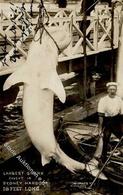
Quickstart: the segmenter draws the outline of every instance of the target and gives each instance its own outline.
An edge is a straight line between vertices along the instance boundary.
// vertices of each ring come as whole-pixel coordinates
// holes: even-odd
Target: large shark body
[[[30,46],[27,59],[24,65],[17,69],[6,81],[4,85],[4,89],[7,89],[14,85],[18,83],[24,83],[23,100],[23,114],[26,127],[29,135],[33,143],[37,149],[41,154],[42,165],[48,164],[53,157],[56,161],[64,166],[72,172],[85,169],[85,164],[77,161],[71,158],[62,151],[54,136],[53,123],[53,108],[54,94],[56,94],[60,100],[60,101],[64,103],[66,97],[63,85],[56,71],[58,60],[58,49],[55,43],[51,37],[45,32],[44,32],[42,36],[42,40],[41,45],[39,39],[40,33],[38,31],[35,37]],[[60,29],[56,27],[51,29],[50,33],[57,43],[60,50],[65,49],[69,44],[71,40],[70,33],[62,28]],[[102,175],[102,179],[106,179],[105,176]],[[93,174],[97,174],[97,170],[96,172]]]
[[[35,37],[30,46],[27,59],[24,65],[23,65],[8,78],[4,85],[5,90],[18,83],[24,83],[23,100],[23,114],[25,123],[27,130],[32,142],[41,154],[42,160],[43,165],[47,164],[52,158],[58,162],[63,165],[71,171],[73,171],[76,169],[84,169],[85,165],[70,158],[61,150],[55,138],[53,128],[53,104],[54,94],[56,94],[60,100],[64,103],[66,97],[64,89],[61,81],[56,71],[56,67],[58,62],[58,49],[52,38],[46,33],[43,34],[41,44],[39,39],[40,33],[39,30]],[[59,49],[63,49],[69,45],[70,41],[70,37],[68,32],[64,29],[59,30],[55,28],[50,32],[57,43]]]

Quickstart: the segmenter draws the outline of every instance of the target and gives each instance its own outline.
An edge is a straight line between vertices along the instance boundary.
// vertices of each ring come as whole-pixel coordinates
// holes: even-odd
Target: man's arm
[[[105,114],[105,110],[104,106],[105,108],[104,104],[105,102],[104,98],[101,98],[99,101],[97,110],[99,119],[98,123],[99,133],[101,133],[103,129],[103,122]]]
[[[103,124],[104,116],[102,115],[99,114],[101,113],[98,113],[99,117],[98,125],[99,131],[99,133],[101,133],[103,129]]]

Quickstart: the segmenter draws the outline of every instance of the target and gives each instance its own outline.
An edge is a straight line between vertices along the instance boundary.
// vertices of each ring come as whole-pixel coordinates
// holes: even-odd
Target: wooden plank
[[[57,61],[62,62],[69,60],[78,59],[76,58],[81,58],[85,55],[82,53],[76,53],[76,54],[65,56],[59,56],[59,60]],[[110,47],[106,47],[104,48],[98,48],[98,50],[92,51],[87,51],[87,56],[96,54],[107,51],[110,51],[112,49]],[[114,46],[114,49],[118,48],[118,46]]]
[[[97,111],[97,105],[100,98],[106,94],[104,93],[102,93],[98,95],[87,100],[86,104],[84,106],[82,102],[81,102],[78,104],[66,109],[65,110],[55,114],[56,117],[58,118],[63,117],[65,121],[79,121],[84,119],[96,113]]]
[[[80,36],[83,37],[83,35],[82,31],[78,28],[76,24],[73,24],[74,27]],[[90,41],[86,38],[86,42],[90,48],[91,50],[95,50],[94,46],[92,45]]]
[[[86,141],[87,140],[93,137],[98,135],[98,129],[97,124],[93,124],[89,123],[90,124],[85,123],[81,123],[75,124],[77,123],[73,124],[71,122],[71,124],[67,126],[65,130],[66,130],[71,139],[73,140],[74,144],[76,144],[77,145],[83,137]]]
[[[20,66],[20,64],[24,63],[25,59],[23,57],[20,59],[18,59],[16,63],[14,63],[10,66],[9,67],[3,66],[0,71],[0,76],[12,73]],[[74,54],[76,55],[66,56],[59,56],[59,60],[57,61],[62,62],[63,62],[74,59],[81,58],[85,55],[81,54]],[[93,55],[96,54],[107,51],[109,51],[112,49],[110,48],[100,48],[100,50],[96,51],[89,51],[87,52],[87,56]],[[114,45],[114,49],[117,49],[117,45],[116,48]]]
[[[77,75],[76,77],[69,79],[65,81],[63,81],[63,83],[64,87],[69,85],[78,81]]]
[[[98,33],[97,28],[98,30],[98,23],[96,19],[93,24],[94,24],[94,25],[93,29],[94,27],[93,40],[95,50],[99,49],[98,48]]]
[[[3,145],[0,145],[0,163],[3,163],[4,161],[10,159],[8,158],[12,158],[12,157],[17,155],[27,149],[31,146],[31,142],[30,139],[27,134],[26,130],[22,130],[20,134],[16,138],[6,142],[7,143],[3,143]]]
[[[27,57],[27,53],[21,48],[19,43],[21,43],[20,40],[19,40],[16,45],[17,49],[21,52],[19,53],[22,53],[23,56]],[[14,46],[14,43],[8,35],[6,37],[8,42],[9,42],[11,46]],[[4,39],[6,34],[5,35],[4,31],[0,30],[0,33],[3,37]],[[14,47],[13,47],[11,51],[9,51],[10,54],[13,53]],[[7,59],[7,58],[6,57],[6,59]]]
[[[104,41],[108,35],[109,38],[109,41],[111,41],[111,38],[109,34],[108,33],[110,32],[111,28],[111,24],[109,24],[108,29],[107,27],[106,34],[105,32],[98,43],[98,47],[100,48],[104,43]]]
[[[23,62],[26,60],[22,57],[21,59],[18,59],[16,63],[11,63],[11,67],[10,65],[9,67],[3,66],[0,71],[0,76],[12,73],[18,68],[19,64],[25,63]],[[84,56],[81,52],[81,54],[76,54],[68,56],[59,56],[59,57],[58,61],[60,62],[64,62],[70,60],[76,59],[78,58],[82,58]],[[112,49],[108,47],[106,48],[101,48],[97,51],[89,51],[87,52],[87,56],[88,56],[100,53],[102,52],[109,51]],[[114,49],[117,49],[117,46],[114,46]]]

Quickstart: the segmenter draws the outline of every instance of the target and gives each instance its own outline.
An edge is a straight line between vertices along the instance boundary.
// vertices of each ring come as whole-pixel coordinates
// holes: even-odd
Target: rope
[[[39,16],[37,24],[35,30],[35,32],[34,38],[36,34],[39,29],[40,31],[40,35],[38,39],[36,41],[35,38],[34,39],[36,42],[40,40],[40,44],[41,44],[42,36],[45,29],[46,32],[53,41],[55,44],[57,48],[59,53],[61,53],[61,51],[56,41],[55,40],[48,31],[45,27],[44,24],[44,17],[46,13],[47,19],[46,24],[48,24],[49,20],[49,16],[47,11],[44,5],[43,0],[41,0],[41,2],[39,4]]]
[[[43,26],[45,31],[46,31],[50,38],[52,39],[55,44],[57,48],[59,53],[61,53],[61,51],[56,41],[55,40],[48,31],[45,27],[46,26]]]
[[[85,12],[89,11],[91,8],[99,2],[99,0],[97,0],[97,1],[93,3],[90,7],[85,10]],[[82,2],[83,4],[83,1]],[[82,10],[81,9],[81,11],[82,11]],[[83,14],[83,13],[82,12],[82,14]]]
[[[42,0],[41,1],[39,4],[39,16],[37,24],[35,28],[35,33],[34,38],[35,36],[38,30],[40,30],[40,36],[37,40],[34,39],[34,41],[36,41],[36,42],[40,40],[40,45],[41,43],[42,36],[44,29],[44,20],[45,12],[48,17],[47,23],[49,19],[49,17],[45,8]]]
[[[98,0],[92,4],[86,11],[87,12],[88,11],[95,5],[100,1]]]

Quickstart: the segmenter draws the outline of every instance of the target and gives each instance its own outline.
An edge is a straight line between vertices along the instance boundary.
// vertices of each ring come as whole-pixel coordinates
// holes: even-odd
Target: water
[[[15,103],[5,107],[1,112],[0,115],[0,144],[13,138],[17,136],[18,136],[19,132],[24,130],[25,127],[24,122],[22,115],[22,99],[19,95]]]

